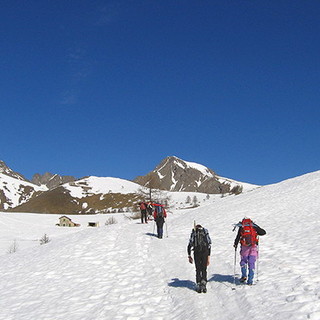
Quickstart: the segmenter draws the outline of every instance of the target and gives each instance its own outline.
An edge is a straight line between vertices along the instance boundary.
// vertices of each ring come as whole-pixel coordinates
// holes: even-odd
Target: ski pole
[[[235,247],[234,262],[234,275],[233,286],[232,290],[235,290],[236,280],[236,261],[237,251],[237,247]]]
[[[168,231],[167,224],[167,220],[165,220],[166,230],[166,236],[168,239]]]
[[[259,262],[260,248],[258,244],[257,249],[258,249],[257,252],[257,269],[256,276],[257,274],[256,280],[258,283],[259,279]]]
[[[155,235],[155,222],[154,220],[153,229],[153,235]]]

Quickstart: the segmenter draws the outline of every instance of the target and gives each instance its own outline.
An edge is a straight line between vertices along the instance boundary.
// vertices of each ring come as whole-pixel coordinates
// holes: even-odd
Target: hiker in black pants
[[[194,259],[196,270],[196,277],[197,289],[198,293],[207,291],[206,287],[207,279],[207,267],[210,263],[211,245],[211,240],[207,229],[204,228],[200,225],[196,225],[192,231],[190,236],[189,243],[187,248],[188,258],[190,263],[193,263],[193,259],[191,256],[191,250],[193,247],[194,255]]]
[[[140,204],[139,202],[141,214],[141,223],[144,224],[142,223],[147,223],[147,208],[146,203],[142,202]]]

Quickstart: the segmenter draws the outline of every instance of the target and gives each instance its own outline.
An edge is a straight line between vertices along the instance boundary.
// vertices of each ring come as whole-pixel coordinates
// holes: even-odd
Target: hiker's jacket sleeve
[[[255,224],[254,227],[256,231],[259,236],[262,236],[266,234],[266,231],[258,226],[258,225]]]
[[[191,250],[194,245],[194,233],[193,230],[190,236],[189,243],[187,247],[187,252],[189,257],[191,254]]]
[[[211,240],[208,230],[206,230],[206,234],[208,246],[208,254],[210,257],[211,253],[211,242],[212,244]]]
[[[241,236],[241,231],[242,227],[241,226],[238,230],[238,232],[234,242],[234,245],[237,246],[240,240]]]

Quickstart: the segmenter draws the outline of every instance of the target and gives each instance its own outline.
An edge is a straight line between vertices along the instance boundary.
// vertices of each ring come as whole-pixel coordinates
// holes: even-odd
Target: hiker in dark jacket
[[[165,208],[162,205],[158,204],[153,204],[154,208],[155,208],[154,215],[154,221],[156,222],[157,228],[157,235],[159,239],[162,239],[163,237],[163,226],[165,222],[165,219],[167,216]]]
[[[211,240],[207,229],[204,228],[200,225],[196,225],[194,229],[192,230],[187,248],[188,259],[191,264],[193,263],[193,259],[191,255],[192,248],[194,252],[194,259],[196,270],[196,276],[197,290],[200,294],[200,292],[206,292],[207,274],[207,267],[210,263],[211,245]]]
[[[151,202],[149,202],[148,201],[147,206],[148,219],[151,220],[152,215],[153,211],[153,207]]]
[[[241,269],[241,275],[240,282],[244,283],[247,279],[247,285],[252,285],[254,276],[255,264],[258,257],[258,246],[259,236],[262,236],[266,234],[266,231],[253,222],[249,218],[245,218],[234,227],[239,227],[237,235],[234,241],[234,247],[236,251],[240,241],[241,247],[240,253],[241,259],[240,263]],[[248,278],[247,275],[247,269],[249,269]]]

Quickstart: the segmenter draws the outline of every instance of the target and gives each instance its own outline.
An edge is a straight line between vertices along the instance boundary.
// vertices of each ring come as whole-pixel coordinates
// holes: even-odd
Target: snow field
[[[0,302],[0,320],[53,320],[158,319],[176,319],[180,320],[209,319],[225,320],[242,319],[263,320],[267,319],[280,320],[286,319],[299,320],[307,319],[318,320],[320,316],[320,276],[318,270],[320,263],[319,233],[320,185],[320,171],[277,184],[260,188],[242,195],[216,199],[195,209],[176,210],[169,214],[163,240],[153,236],[154,223],[140,224],[138,220],[122,219],[120,214],[116,216],[117,224],[104,226],[104,221],[110,216],[72,216],[72,220],[83,224],[80,228],[60,228],[53,225],[57,222],[57,216],[45,215],[17,214],[0,214],[1,244],[5,239],[20,236],[22,240],[38,238],[46,232],[52,239],[51,243],[41,246],[35,242],[13,254],[7,254],[2,250],[0,265],[0,283],[2,295]],[[239,285],[237,281],[233,291],[234,253],[233,242],[236,235],[232,225],[240,220],[247,215],[267,231],[267,235],[260,238],[260,256],[254,286]],[[195,266],[188,263],[186,248],[194,220],[208,229],[213,242],[210,266],[208,268],[208,291],[205,295],[194,292]],[[101,228],[86,228],[86,219],[100,221]],[[236,272],[239,277],[239,248],[236,255]]]

